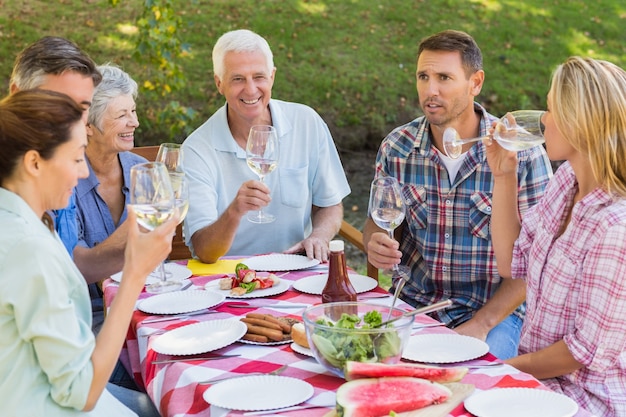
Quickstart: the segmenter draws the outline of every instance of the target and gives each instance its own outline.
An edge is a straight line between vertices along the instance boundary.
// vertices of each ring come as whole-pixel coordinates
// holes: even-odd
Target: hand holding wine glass
[[[493,135],[494,139],[504,148],[510,151],[518,151],[528,149],[540,145],[544,142],[543,132],[544,128],[541,121],[544,112],[537,110],[519,110],[505,114],[497,123]],[[461,139],[454,128],[449,127],[444,131],[443,138],[443,145],[445,153],[451,158],[456,159],[462,154],[462,145],[490,138],[489,136]]]
[[[166,167],[162,162],[149,162],[136,165],[131,168],[130,175],[130,206],[137,216],[137,222],[146,229],[152,230],[172,217],[176,213],[174,194]],[[180,284],[168,282],[162,269],[161,280],[146,289],[150,292],[160,293],[173,290],[178,288]]]
[[[405,206],[401,191],[401,188],[396,178],[392,177],[379,177],[374,179],[371,185],[369,207],[370,216],[376,225],[387,231],[390,238],[394,240],[394,231],[403,221],[405,217]],[[409,269],[405,266],[394,265],[393,269],[392,280],[396,279],[394,297],[392,304],[393,307],[404,285],[409,278]]]
[[[246,157],[249,168],[258,175],[261,182],[264,182],[265,176],[271,172],[277,167],[279,156],[279,147],[278,138],[276,130],[273,126],[265,125],[257,125],[251,127],[248,138],[246,149]],[[262,209],[255,213],[252,212],[248,213],[248,220],[254,223],[269,223],[275,221],[275,216],[265,213]]]

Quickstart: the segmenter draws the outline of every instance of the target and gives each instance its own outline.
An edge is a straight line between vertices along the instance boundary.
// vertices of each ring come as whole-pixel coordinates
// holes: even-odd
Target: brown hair
[[[461,60],[467,76],[483,69],[483,61],[481,51],[474,39],[468,34],[464,32],[455,30],[446,30],[430,36],[421,40],[418,50],[418,58],[424,50],[433,51],[444,51],[453,52],[458,51],[461,56]]]
[[[103,79],[93,60],[74,43],[62,37],[45,36],[41,38],[27,47],[17,55],[10,80],[10,85],[14,85],[20,90],[37,88],[43,84],[45,75],[59,75],[69,71],[73,71],[92,78],[95,87]]]
[[[76,123],[82,121],[83,109],[69,97],[65,94],[44,90],[26,90],[17,92],[0,101],[0,166],[0,183],[12,174],[20,159],[28,150],[36,150],[45,159],[51,159],[57,147],[70,140],[71,130]]]

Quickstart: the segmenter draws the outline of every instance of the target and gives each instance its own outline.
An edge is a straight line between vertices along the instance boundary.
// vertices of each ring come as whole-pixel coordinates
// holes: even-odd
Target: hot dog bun
[[[299,322],[292,325],[291,330],[291,336],[293,341],[297,344],[305,348],[309,348],[308,340],[307,339],[304,324]]]

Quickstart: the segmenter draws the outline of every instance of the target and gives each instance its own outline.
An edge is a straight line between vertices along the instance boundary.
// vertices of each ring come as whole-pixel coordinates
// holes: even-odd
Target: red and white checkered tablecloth
[[[139,386],[144,388],[155,403],[164,417],[199,416],[221,417],[226,416],[242,416],[242,412],[229,410],[211,405],[204,400],[203,394],[211,385],[200,385],[196,382],[218,377],[255,372],[270,372],[286,364],[288,368],[280,374],[306,381],[314,387],[314,397],[328,391],[334,391],[345,381],[328,372],[313,358],[294,352],[288,344],[265,346],[245,344],[237,342],[218,350],[196,356],[203,357],[219,354],[235,354],[240,356],[220,360],[170,363],[153,365],[154,360],[169,359],[168,355],[159,354],[151,349],[151,342],[160,336],[150,334],[159,329],[172,329],[197,322],[245,315],[251,311],[301,319],[302,309],[286,309],[272,308],[272,304],[316,304],[321,302],[321,296],[302,293],[290,287],[286,292],[272,297],[238,300],[222,304],[214,309],[217,313],[195,316],[187,320],[142,324],[143,320],[151,316],[138,310],[134,313],[121,359],[134,376]],[[497,367],[472,369],[460,382],[474,385],[478,391],[497,387],[545,387],[531,376],[506,365]],[[290,272],[280,278],[293,281],[315,274],[320,275],[320,279],[325,280],[327,269],[313,269]],[[326,415],[332,408],[314,408],[281,413],[280,416],[319,417]],[[105,305],[109,306],[118,289],[117,283],[108,278],[103,284]],[[203,288],[207,282],[222,278],[225,274],[194,276],[190,278],[196,288]],[[227,306],[242,301],[267,304],[264,308],[234,308]],[[460,403],[449,415],[453,417],[472,417]],[[449,333],[453,331],[444,327],[419,329],[419,334],[434,333]],[[421,315],[416,317],[417,323],[435,323],[430,317]],[[491,362],[497,360],[490,353],[479,360]],[[392,298],[368,300],[374,302],[390,304]],[[576,417],[586,417],[591,415],[580,409]],[[140,300],[152,295],[144,292],[140,296]],[[402,302],[399,307],[411,308]],[[380,287],[372,291],[385,292]]]

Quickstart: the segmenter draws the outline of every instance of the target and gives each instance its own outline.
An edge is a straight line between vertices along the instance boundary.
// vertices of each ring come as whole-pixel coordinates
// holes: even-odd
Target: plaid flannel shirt
[[[404,264],[411,267],[411,280],[402,290],[402,300],[414,306],[427,305],[450,297],[454,303],[450,308],[433,313],[433,317],[453,327],[471,318],[474,312],[482,307],[498,288],[501,280],[498,273],[490,236],[491,199],[493,186],[492,174],[487,163],[484,145],[478,141],[463,157],[464,161],[455,179],[451,181],[435,147],[431,145],[429,123],[423,116],[392,131],[381,143],[376,162],[376,176],[387,175],[396,177],[402,186],[407,211],[400,244]],[[518,153],[519,210],[521,214],[539,201],[552,172],[545,150],[540,146]],[[495,118],[475,102],[475,111],[481,114],[480,135],[486,135]],[[523,318],[523,305],[516,312]]]
[[[572,167],[567,162],[560,166],[539,204],[528,211],[522,225],[522,230],[514,248],[512,270],[513,278],[527,278],[527,315],[520,342],[520,353],[535,352],[563,339],[574,358],[585,366],[575,372],[543,381],[555,391],[564,393],[590,412],[603,417],[626,416],[626,286],[626,200],[613,198],[601,189],[595,189],[572,207],[574,196],[578,188]],[[559,236],[565,213],[571,208],[571,219],[567,229]]]

